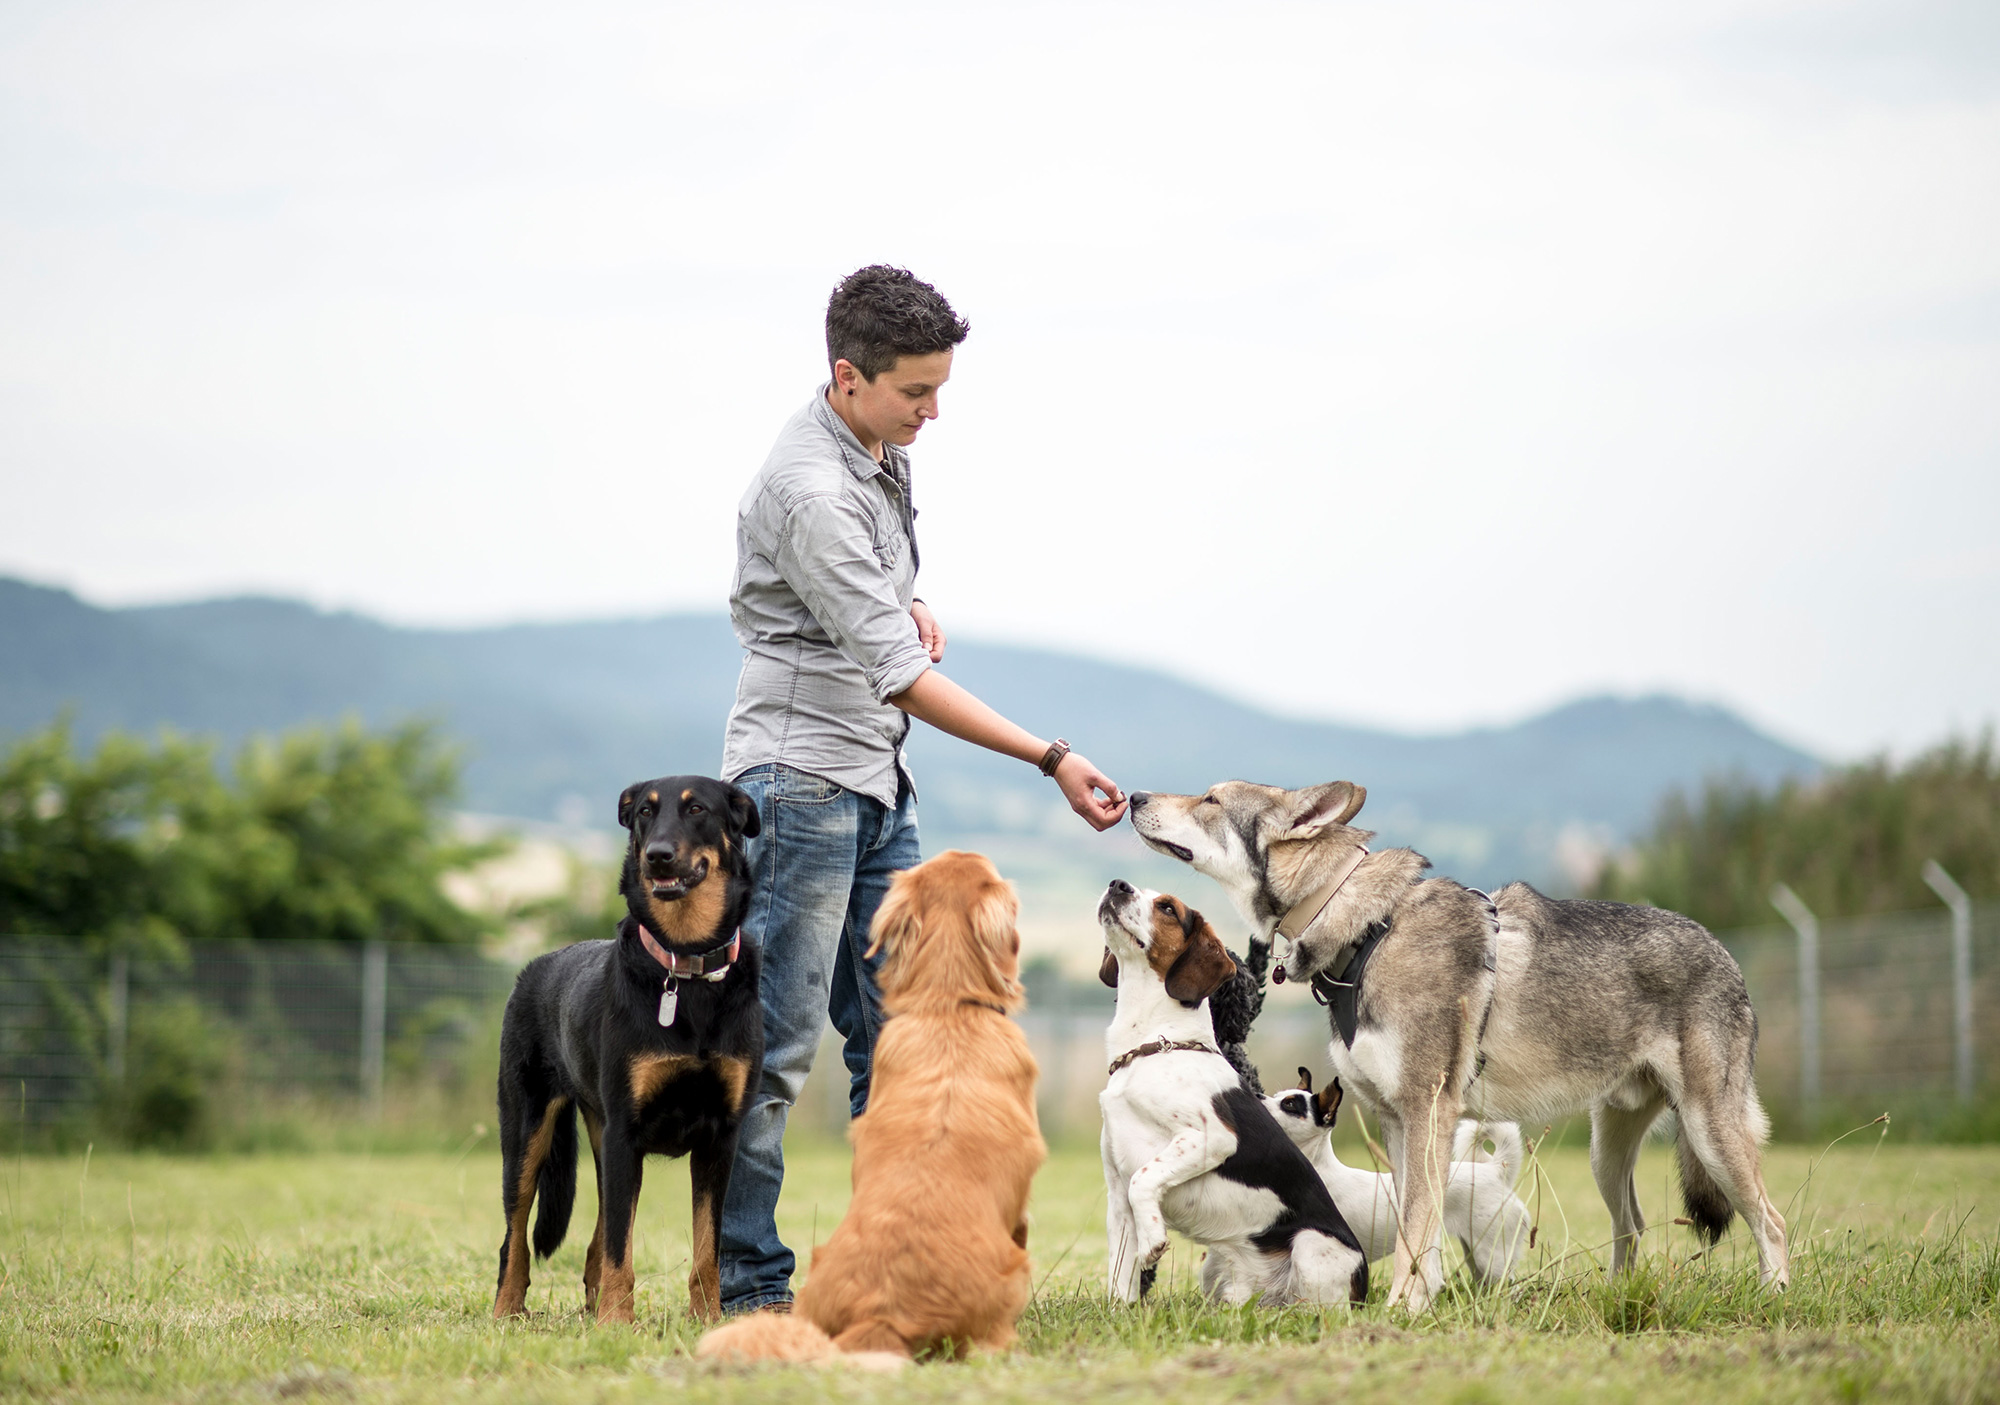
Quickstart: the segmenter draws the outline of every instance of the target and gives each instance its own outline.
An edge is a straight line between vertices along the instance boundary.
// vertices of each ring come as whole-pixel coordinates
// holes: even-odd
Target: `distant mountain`
[[[413,630],[279,600],[242,598],[163,607],[100,610],[63,591],[0,578],[0,737],[40,728],[68,707],[81,736],[165,726],[229,738],[353,713],[375,724],[417,715],[435,718],[466,747],[466,805],[490,813],[608,827],[617,789],[641,775],[715,770],[741,654],[720,614],[466,630]],[[1274,716],[1156,672],[1030,649],[955,641],[944,670],[1033,731],[1066,735],[1127,787],[1186,791],[1232,776],[1288,785],[1348,777],[1369,787],[1363,820],[1391,842],[1416,844],[1445,872],[1484,885],[1524,876],[1563,887],[1566,870],[1638,831],[1667,790],[1727,772],[1765,783],[1818,769],[1814,758],[1761,734],[1725,710],[1666,697],[1584,699],[1514,726],[1423,738]],[[1145,864],[1128,843],[1092,851],[1052,787],[1028,768],[919,728],[912,742],[927,849],[973,844],[1011,855],[1012,869],[1078,893],[1101,881],[1107,853],[1128,866]]]

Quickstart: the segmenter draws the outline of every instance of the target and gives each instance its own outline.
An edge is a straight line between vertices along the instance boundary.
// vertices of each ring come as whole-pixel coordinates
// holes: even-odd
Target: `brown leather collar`
[[[1363,845],[1337,870],[1331,880],[1288,909],[1281,919],[1275,931],[1295,943],[1304,931],[1317,919],[1369,854],[1369,850]]]
[[[962,1006],[975,1006],[987,1009],[1004,1016],[1008,1014],[1006,1008],[1000,1004],[974,998],[966,998],[959,1001]]]
[[[643,947],[673,978],[695,978],[713,981],[721,978],[740,956],[740,930],[723,946],[692,955],[684,955],[665,949],[643,924],[636,922]]]
[[[1177,1040],[1154,1040],[1143,1044],[1119,1056],[1111,1062],[1108,1068],[1108,1077],[1137,1059],[1169,1051],[1200,1051],[1222,1056],[1220,1050],[1211,1044],[1199,1041]]]

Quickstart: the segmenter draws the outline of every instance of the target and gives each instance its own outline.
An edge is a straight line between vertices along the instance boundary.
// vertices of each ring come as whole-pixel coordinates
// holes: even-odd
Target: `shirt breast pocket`
[[[902,561],[905,551],[905,546],[900,533],[892,527],[878,526],[873,541],[873,550],[878,560],[885,570],[893,573]]]

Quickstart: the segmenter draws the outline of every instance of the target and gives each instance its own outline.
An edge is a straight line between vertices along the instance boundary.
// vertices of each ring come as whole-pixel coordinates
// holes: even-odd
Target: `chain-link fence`
[[[462,949],[391,943],[198,942],[179,958],[89,953],[77,942],[0,939],[0,1089],[28,1127],[67,1121],[151,1070],[143,1062],[163,1054],[189,1062],[197,1075],[228,1078],[253,1091],[353,1099],[364,1111],[378,1108],[391,1067],[418,1077],[461,1059],[503,1002],[517,966]],[[182,1011],[195,1017],[174,1028],[170,1018]]]
[[[385,1085],[431,1085],[493,1055],[499,1010],[519,965],[459,949],[389,944],[198,943],[183,960],[93,955],[72,941],[0,941],[0,1081],[10,1116],[39,1127],[84,1113],[132,1076],[161,1011],[192,1010],[227,1044],[229,1076],[253,1090],[345,1100],[363,1114],[380,1103]],[[1766,1102],[1787,1126],[1809,1125],[1816,1104],[1855,1109],[1921,1097],[1940,1103],[1980,1093],[2000,1054],[2000,904],[1972,909],[1956,930],[1949,912],[1917,912],[1815,923],[1811,941],[1783,927],[1720,934],[1743,968],[1760,1021],[1758,1081]],[[1050,1136],[1094,1136],[1112,994],[1093,983],[1041,980],[1022,1022],[1042,1068],[1041,1112]],[[1289,1085],[1299,1063],[1325,1072],[1325,1014],[1293,995],[1274,995],[1251,1041],[1251,1052],[1271,1085]],[[846,1124],[847,1075],[830,1036],[793,1120],[799,1127],[838,1133]],[[1817,1004],[1817,1036],[1801,1015]]]
[[[2000,905],[1971,906],[1958,932],[1948,912],[1915,912],[1811,922],[1807,934],[1789,926],[1719,933],[1742,968],[1759,1021],[1758,1084],[1767,1105],[1808,1122],[1816,1105],[1893,1111],[1897,1098],[1970,1101],[2000,1064]]]
[[[109,984],[107,963],[73,943],[0,941],[0,1069],[6,1101],[30,1127],[48,1125],[96,1102],[108,1072],[103,1028]]]

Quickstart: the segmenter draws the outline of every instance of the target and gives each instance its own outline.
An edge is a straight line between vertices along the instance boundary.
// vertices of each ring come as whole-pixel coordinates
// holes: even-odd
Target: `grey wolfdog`
[[[1231,780],[1199,796],[1132,793],[1131,823],[1146,843],[1219,882],[1252,928],[1253,949],[1281,934],[1291,939],[1273,978],[1310,982],[1330,1008],[1330,1057],[1341,1079],[1381,1120],[1402,1211],[1389,1301],[1422,1312],[1442,1285],[1440,1198],[1459,1117],[1536,1122],[1590,1110],[1592,1171],[1614,1222],[1613,1274],[1630,1264],[1644,1225],[1632,1179],[1643,1136],[1665,1109],[1676,1112],[1682,1192],[1689,1217],[1712,1244],[1740,1211],[1755,1241],[1763,1282],[1782,1289],[1790,1279],[1784,1221],[1764,1190],[1760,1150],[1769,1128],[1752,1081],[1757,1024],[1738,966],[1705,927],[1676,913],[1606,902],[1553,900],[1519,882],[1491,897],[1447,879],[1422,877],[1429,861],[1406,847],[1369,853],[1371,832],[1348,826],[1367,793],[1344,780],[1295,791]]]

